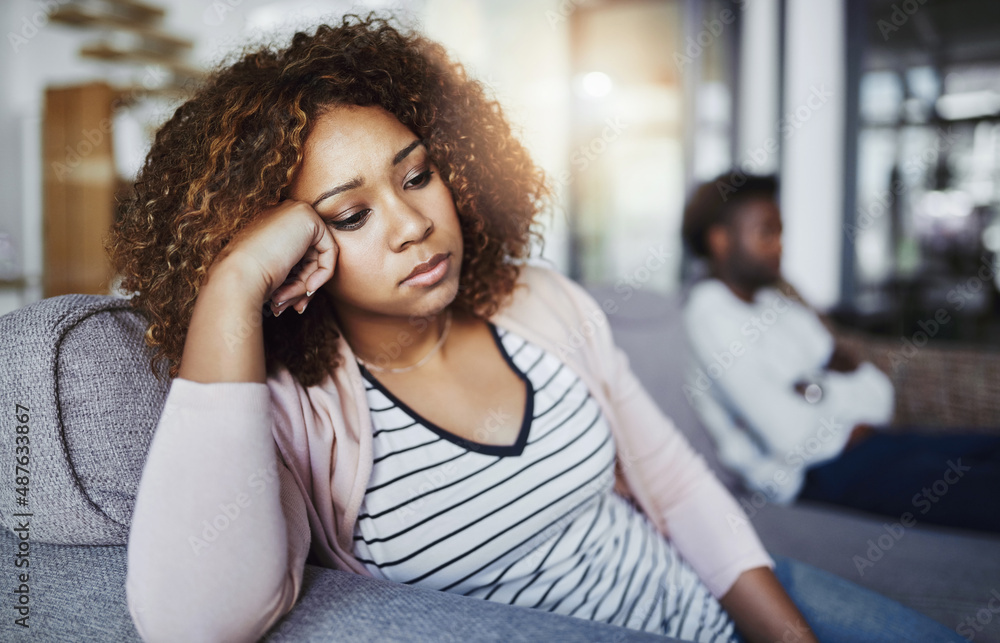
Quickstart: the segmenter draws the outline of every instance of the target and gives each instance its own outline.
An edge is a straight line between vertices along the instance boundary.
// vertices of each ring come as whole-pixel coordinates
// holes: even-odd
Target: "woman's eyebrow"
[[[394,157],[392,162],[393,166],[397,165],[404,159],[417,147],[424,144],[424,140],[415,140],[397,153]]]
[[[355,177],[355,178],[341,185],[322,193],[312,204],[313,209],[321,202],[326,199],[346,191],[360,187],[365,183],[363,177]],[[393,157],[392,164],[393,166],[397,165],[409,155],[415,148],[424,144],[424,140],[415,140],[401,150]]]
[[[362,177],[355,177],[355,178],[341,185],[322,193],[312,204],[313,209],[321,202],[326,199],[348,190],[354,189],[363,185],[364,181]]]

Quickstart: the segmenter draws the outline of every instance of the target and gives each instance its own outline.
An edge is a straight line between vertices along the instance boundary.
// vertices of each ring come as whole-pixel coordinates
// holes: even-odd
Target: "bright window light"
[[[603,97],[609,94],[613,87],[613,83],[610,77],[606,73],[595,71],[584,75],[582,79],[582,87],[585,94],[592,97],[598,98]]]

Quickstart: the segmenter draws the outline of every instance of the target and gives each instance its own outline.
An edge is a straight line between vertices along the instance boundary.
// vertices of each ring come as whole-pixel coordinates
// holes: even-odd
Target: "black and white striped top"
[[[733,623],[691,569],[639,510],[613,491],[615,450],[612,434],[598,404],[580,378],[557,357],[512,332],[489,323],[498,349],[526,386],[527,398],[518,439],[510,446],[489,445],[462,439],[426,420],[389,392],[362,364],[372,421],[374,466],[354,530],[354,554],[375,577],[581,617],[696,641],[731,641],[735,636]],[[474,436],[493,427],[488,413]]]

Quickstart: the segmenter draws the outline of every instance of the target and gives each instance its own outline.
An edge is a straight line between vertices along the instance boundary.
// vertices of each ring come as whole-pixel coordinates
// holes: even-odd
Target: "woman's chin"
[[[410,309],[410,317],[433,317],[443,313],[456,301],[459,289],[458,284],[441,283],[434,293],[430,293]]]

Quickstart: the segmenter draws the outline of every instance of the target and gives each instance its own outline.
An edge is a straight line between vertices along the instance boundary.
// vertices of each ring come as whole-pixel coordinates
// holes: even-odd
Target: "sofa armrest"
[[[978,427],[994,427],[1000,430],[1000,352],[961,346],[942,348],[929,344],[919,347],[911,342],[880,338],[837,327],[835,333],[838,341],[857,353],[863,360],[872,362],[889,376],[896,391],[894,426]]]
[[[485,640],[510,641],[670,641],[674,640],[582,619],[378,580],[306,564],[302,593],[295,607],[269,631],[262,641],[277,643],[312,641],[454,641]],[[25,585],[28,611],[27,629],[14,623],[18,593],[0,624],[0,640],[13,643],[45,640],[74,641],[141,641],[128,612],[124,587],[127,559],[125,546],[69,546],[29,541],[29,567],[20,569],[4,563],[0,577],[6,593]],[[8,529],[0,529],[0,549],[14,555],[20,539]],[[27,583],[21,583],[17,575],[28,572]]]
[[[669,641],[676,640],[574,617],[563,616],[525,607],[511,606],[475,598],[359,576],[353,574],[307,565],[304,580],[303,594],[293,611],[274,627],[263,641],[372,641],[452,641],[459,643],[475,640],[517,641]]]

